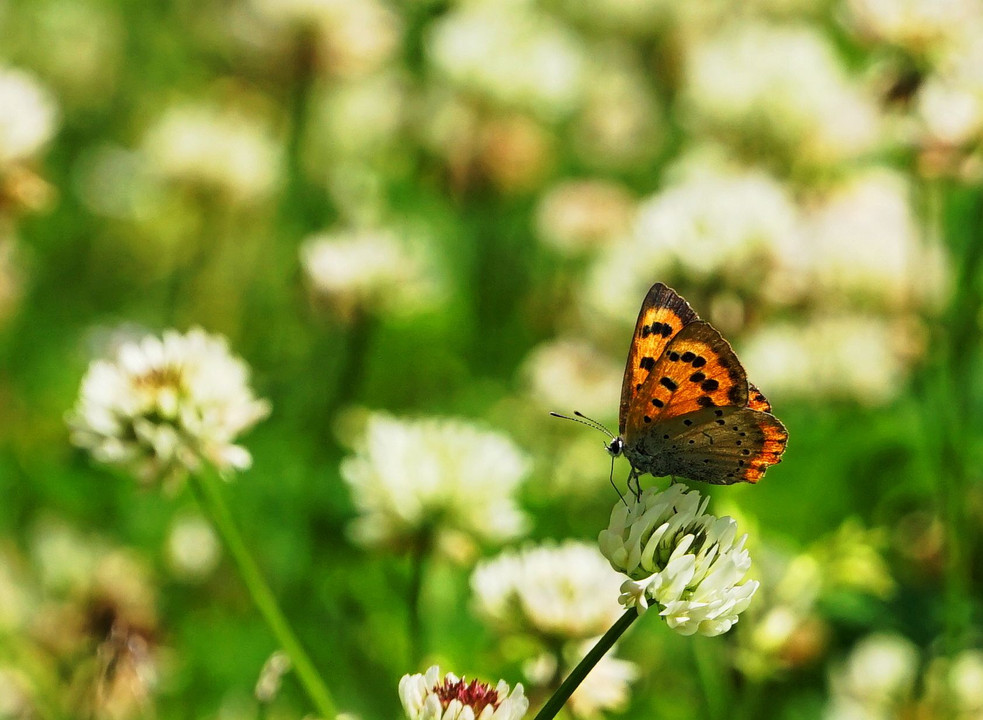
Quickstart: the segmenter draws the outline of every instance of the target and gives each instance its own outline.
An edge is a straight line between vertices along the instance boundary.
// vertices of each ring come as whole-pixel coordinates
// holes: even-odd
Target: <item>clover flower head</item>
[[[269,402],[255,398],[248,384],[248,368],[243,361],[230,354],[225,340],[196,328],[184,334],[169,330],[161,337],[151,336],[121,345],[114,359],[93,361],[83,380],[78,401],[68,418],[73,443],[90,451],[97,461],[128,468],[145,482],[176,478],[197,468],[202,457],[223,472],[248,468],[252,460],[248,450],[234,443],[236,437],[270,412]]]
[[[602,634],[616,621],[622,611],[616,600],[619,578],[595,547],[581,542],[569,541],[559,545],[549,543],[501,553],[496,557],[479,563],[471,578],[477,609],[480,615],[498,625],[561,639],[586,639]]]
[[[824,716],[830,720],[852,717],[895,717],[900,715],[902,707],[911,699],[918,674],[919,660],[918,649],[911,641],[901,635],[882,633],[874,633],[860,640],[843,663],[832,671],[830,677],[830,701]]]
[[[143,143],[143,148],[149,167],[161,178],[211,189],[221,193],[229,199],[243,202],[262,199],[274,191],[278,182],[280,156],[274,135],[260,120],[244,114],[217,109],[206,105],[182,104],[168,108],[147,131]]]
[[[495,687],[475,680],[469,682],[451,673],[442,676],[437,665],[429,668],[425,674],[404,675],[399,684],[399,694],[408,720],[518,720],[524,716],[529,704],[521,684],[517,684],[511,692],[508,684],[501,680]]]
[[[0,166],[27,159],[38,151],[51,139],[57,127],[59,114],[56,102],[48,90],[42,86],[29,74],[21,70],[0,66]]]
[[[366,312],[382,312],[407,315],[424,310],[436,300],[437,286],[434,270],[423,245],[392,228],[349,228],[345,227],[312,236],[305,241],[300,250],[301,262],[313,293],[333,309],[335,315],[344,320],[351,320]]]
[[[737,524],[731,517],[718,518],[705,512],[708,499],[680,484],[673,484],[665,491],[649,488],[638,497],[618,503],[612,512],[610,524],[599,536],[600,549],[613,567],[630,578],[622,584],[620,601],[627,607],[635,606],[640,614],[655,604],[669,626],[684,635],[700,634],[712,637],[728,631],[748,606],[759,585],[757,581],[743,581],[750,567],[750,556],[744,546],[747,536],[737,537]]]
[[[460,420],[441,418],[402,420],[380,413],[368,418],[363,436],[356,443],[355,454],[342,461],[341,475],[352,490],[353,498],[360,515],[351,528],[354,539],[366,545],[390,544],[404,546],[408,539],[419,538],[421,532],[434,532],[439,540],[477,538],[496,541],[506,540],[523,533],[527,520],[513,500],[513,494],[529,470],[529,460],[507,436]]]

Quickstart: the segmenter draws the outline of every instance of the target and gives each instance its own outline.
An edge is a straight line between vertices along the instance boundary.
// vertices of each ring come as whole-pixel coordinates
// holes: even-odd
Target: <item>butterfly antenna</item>
[[[570,420],[601,431],[605,433],[610,437],[613,438],[614,434],[604,426],[598,422],[589,418],[578,411],[573,414],[578,417],[572,417],[564,415],[551,411],[549,414],[554,417]]]

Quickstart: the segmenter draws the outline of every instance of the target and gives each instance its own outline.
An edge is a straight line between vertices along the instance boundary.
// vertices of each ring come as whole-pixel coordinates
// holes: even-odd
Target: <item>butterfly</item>
[[[642,303],[627,359],[619,413],[619,433],[606,447],[613,458],[623,454],[630,462],[635,483],[640,475],[683,477],[712,484],[756,483],[770,466],[780,462],[787,443],[787,429],[771,412],[771,404],[749,380],[731,345],[676,292],[662,283],[654,284]]]

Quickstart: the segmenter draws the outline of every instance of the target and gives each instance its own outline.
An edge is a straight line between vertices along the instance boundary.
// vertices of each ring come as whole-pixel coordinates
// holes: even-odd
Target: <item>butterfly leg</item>
[[[642,490],[640,484],[640,475],[636,469],[632,468],[631,472],[628,479],[627,484],[628,489],[632,492],[637,502],[641,498]],[[634,481],[634,486],[632,482],[632,481]]]
[[[613,477],[614,465],[614,458],[612,455],[611,461],[611,465],[609,477],[609,481],[612,486],[618,494],[623,504],[627,505],[624,497],[614,481]]]

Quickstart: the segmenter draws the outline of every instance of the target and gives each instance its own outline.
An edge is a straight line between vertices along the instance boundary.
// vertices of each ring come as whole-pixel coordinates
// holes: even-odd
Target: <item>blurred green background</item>
[[[71,447],[65,422],[88,364],[132,337],[197,326],[223,336],[252,369],[252,386],[273,410],[243,441],[255,463],[228,487],[234,515],[341,708],[360,718],[399,718],[398,679],[435,661],[455,673],[535,686],[527,667],[538,641],[502,635],[475,614],[468,579],[476,561],[501,549],[481,541],[461,555],[435,553],[423,567],[421,647],[415,658],[408,633],[413,567],[406,553],[360,545],[346,532],[357,507],[339,471],[368,409],[412,417],[456,416],[505,432],[534,462],[517,498],[531,520],[528,534],[509,543],[596,538],[614,503],[601,435],[546,414],[579,410],[615,426],[623,359],[640,301],[655,280],[671,284],[728,338],[790,432],[789,450],[758,486],[713,488],[711,512],[734,515],[747,533],[761,590],[735,630],[719,639],[678,637],[653,615],[634,625],[617,652],[639,671],[595,717],[983,718],[981,609],[983,226],[983,5],[969,0],[674,2],[634,0],[461,1],[249,0],[149,3],[90,0],[0,0],[0,717],[300,718],[311,710],[292,676],[270,704],[252,696],[259,670],[276,647],[229,562],[213,551],[190,494],[143,487]],[[106,617],[130,612],[142,665],[106,707],[93,700],[111,654]]]

